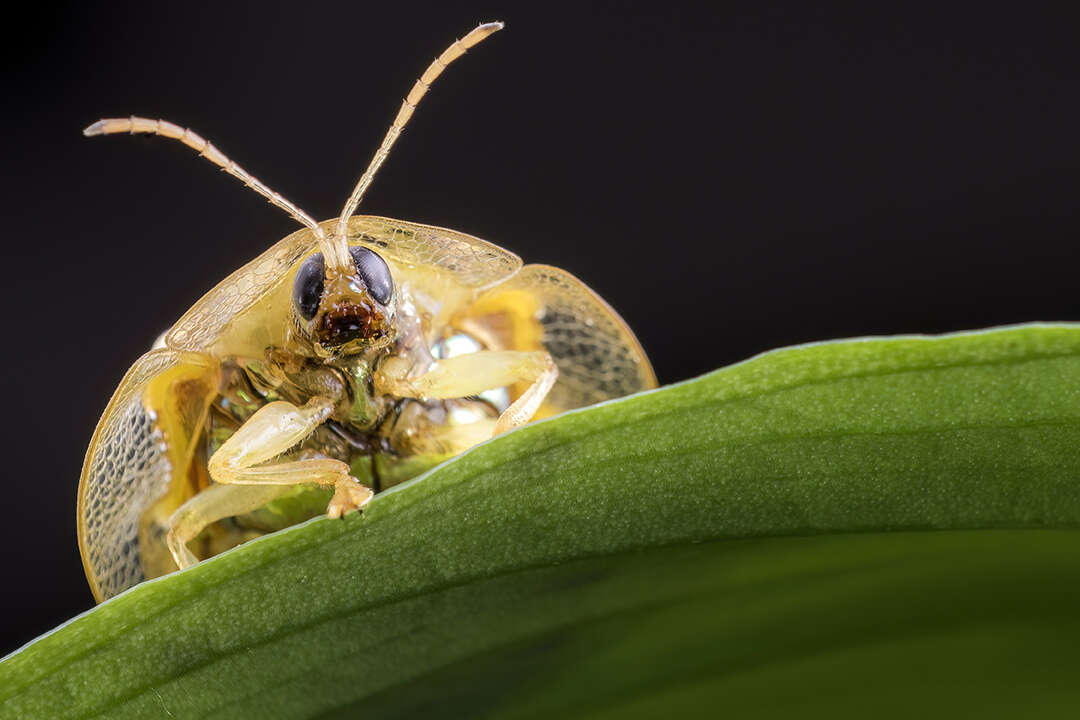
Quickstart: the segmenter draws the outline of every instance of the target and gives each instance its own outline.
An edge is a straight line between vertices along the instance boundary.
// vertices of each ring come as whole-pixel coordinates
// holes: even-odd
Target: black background
[[[434,3],[158,4],[59,4],[4,27],[2,77],[4,283],[4,486],[0,535],[4,566],[1,654],[92,605],[76,549],[74,511],[79,468],[94,424],[125,369],[156,336],[217,281],[295,227],[290,219],[177,144],[143,137],[83,139],[80,129],[100,117],[140,114],[190,125],[260,178],[318,218],[334,217],[419,71],[449,42],[483,20],[503,18],[509,25],[453,67],[428,95],[363,204],[363,211],[455,228],[494,241],[529,260],[560,265],[577,274],[613,304],[637,331],[663,383],[681,380],[778,346],[854,335],[942,332],[1032,320],[1080,320],[1077,196],[1080,191],[1080,55],[1070,19],[1030,8],[847,7],[733,3],[702,9],[658,3],[581,6]]]

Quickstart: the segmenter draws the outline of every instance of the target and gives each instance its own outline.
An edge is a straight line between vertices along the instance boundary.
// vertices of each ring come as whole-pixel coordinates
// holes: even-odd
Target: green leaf
[[[338,521],[317,520],[262,539],[181,573],[142,585],[45,636],[0,663],[0,717],[506,717],[809,716],[862,717],[1059,715],[1080,708],[1080,575],[1080,325],[1037,325],[942,337],[845,341],[778,350],[692,381],[531,425],[473,450],[418,479],[378,496],[366,512]]]

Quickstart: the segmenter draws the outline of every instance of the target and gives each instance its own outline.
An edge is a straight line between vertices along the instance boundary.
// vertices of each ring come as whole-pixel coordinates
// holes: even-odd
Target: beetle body
[[[606,303],[569,273],[550,266],[528,265],[496,245],[453,231],[385,218],[351,215],[363,190],[404,124],[401,113],[340,218],[317,224],[268,189],[263,193],[307,225],[229,276],[194,305],[125,375],[95,430],[83,468],[78,497],[79,543],[91,588],[99,602],[143,580],[184,567],[249,539],[325,512],[333,516],[364,506],[372,493],[406,480],[487,438],[530,420],[656,386],[655,375],[632,332]],[[198,136],[163,122],[132,119],[96,123],[87,134],[124,130],[155,132],[181,140],[243,180],[246,174]],[[441,56],[442,68],[461,54],[454,50],[487,26],[480,27]],[[419,96],[404,105],[411,115]]]

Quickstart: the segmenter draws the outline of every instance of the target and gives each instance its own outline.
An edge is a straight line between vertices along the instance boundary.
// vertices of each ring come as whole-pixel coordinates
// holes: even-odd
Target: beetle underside
[[[143,514],[139,531],[142,569],[149,579],[178,569],[165,541],[171,517],[181,504],[213,484],[206,469],[209,458],[254,414],[269,403],[282,400],[300,406],[316,395],[335,400],[335,413],[304,440],[281,456],[281,460],[328,458],[344,462],[357,480],[377,492],[412,478],[490,436],[492,426],[505,406],[506,391],[475,398],[432,400],[380,397],[373,393],[371,378],[374,360],[359,355],[328,362],[311,358],[299,361],[293,358],[270,352],[266,361],[229,360],[221,363],[217,390],[209,394],[205,383],[172,380],[164,391],[170,400],[154,402],[155,423],[165,442],[188,447],[185,463],[175,463],[168,491]],[[333,490],[316,484],[300,484],[259,509],[212,523],[187,546],[198,559],[205,559],[263,534],[273,532],[325,513]],[[199,405],[198,393],[205,408],[202,422],[187,423],[193,430],[191,438],[178,438],[174,428],[184,426],[175,416]],[[475,340],[459,334],[453,338],[453,345],[479,347]]]

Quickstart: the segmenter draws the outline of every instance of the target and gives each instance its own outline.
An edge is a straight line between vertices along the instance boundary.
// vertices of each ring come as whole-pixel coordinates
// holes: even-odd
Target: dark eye
[[[301,316],[306,320],[310,320],[315,316],[320,303],[324,288],[325,263],[322,253],[316,253],[304,261],[297,272],[295,277],[292,297],[294,305]]]
[[[356,267],[370,294],[375,300],[384,305],[388,304],[393,294],[393,281],[389,268],[383,259],[376,253],[367,248],[360,246],[354,246],[349,249]]]

